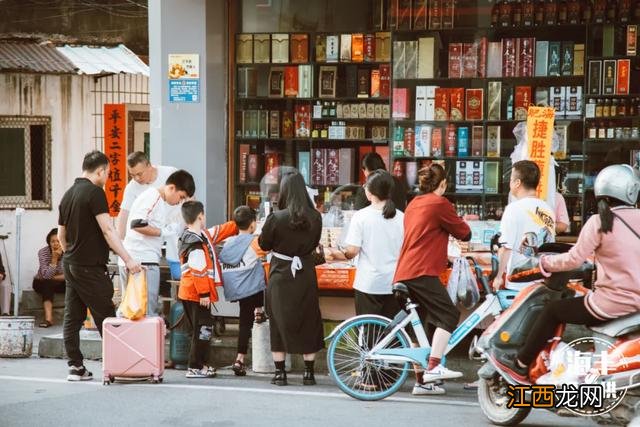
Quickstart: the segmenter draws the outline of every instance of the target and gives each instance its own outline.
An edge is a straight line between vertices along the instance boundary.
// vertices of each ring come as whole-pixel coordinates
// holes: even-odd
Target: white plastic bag
[[[447,289],[448,293],[454,304],[460,302],[465,308],[469,309],[476,305],[480,298],[479,291],[474,277],[470,269],[468,261],[463,257],[459,257],[454,260],[451,274],[448,281]]]

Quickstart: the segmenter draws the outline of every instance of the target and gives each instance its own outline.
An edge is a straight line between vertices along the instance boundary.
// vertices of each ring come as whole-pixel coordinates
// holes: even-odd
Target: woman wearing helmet
[[[566,271],[578,268],[590,256],[595,253],[598,276],[592,291],[583,297],[555,300],[546,304],[543,312],[537,319],[517,357],[505,354],[497,355],[499,362],[509,368],[518,380],[526,380],[528,368],[540,350],[553,335],[557,326],[563,323],[577,324],[590,326],[640,311],[640,210],[635,207],[640,189],[640,176],[637,170],[626,164],[605,167],[596,178],[594,189],[598,205],[598,214],[591,217],[584,226],[574,247],[568,253],[543,256],[540,261],[541,270],[547,276],[552,272]]]

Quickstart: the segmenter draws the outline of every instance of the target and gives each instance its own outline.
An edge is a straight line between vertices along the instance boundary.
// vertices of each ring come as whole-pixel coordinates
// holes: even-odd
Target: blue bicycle
[[[342,391],[354,398],[367,401],[384,399],[397,391],[405,381],[414,363],[426,368],[426,364],[430,351],[430,345],[417,311],[418,304],[411,301],[407,286],[397,282],[392,289],[403,308],[393,320],[377,315],[362,315],[351,318],[338,325],[326,339],[330,341],[327,354],[327,361],[330,374]],[[495,293],[488,283],[496,275],[497,263],[494,248],[492,243],[492,274],[488,277],[483,274],[482,270],[472,257],[466,257],[473,265],[478,279],[485,291],[486,299],[452,334],[444,354],[445,356],[485,319],[496,316],[510,306],[518,291],[500,290]],[[409,324],[413,327],[419,346],[412,348],[410,339],[405,329]],[[470,357],[476,345],[472,344],[470,351]]]

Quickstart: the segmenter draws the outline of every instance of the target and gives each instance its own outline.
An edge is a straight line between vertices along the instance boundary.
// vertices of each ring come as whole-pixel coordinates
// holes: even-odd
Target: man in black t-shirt
[[[109,161],[104,153],[97,151],[93,151],[84,156],[82,177],[76,179],[73,185],[64,195],[59,207],[59,226],[58,237],[64,251],[64,274],[66,282],[65,307],[63,330],[65,349],[69,358],[69,372],[67,380],[72,381],[92,380],[92,374],[83,366],[83,356],[80,350],[80,341],[79,332],[86,317],[86,309],[90,310],[98,330],[102,335],[102,324],[105,318],[116,316],[112,302],[113,292],[113,285],[108,275],[106,265],[108,261],[110,247],[124,260],[129,271],[133,273],[141,271],[141,265],[133,260],[124,248],[109,216],[106,196],[103,189],[109,173]]]

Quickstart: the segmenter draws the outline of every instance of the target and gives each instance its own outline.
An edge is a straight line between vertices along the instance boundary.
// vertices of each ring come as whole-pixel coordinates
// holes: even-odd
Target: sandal
[[[40,328],[47,328],[54,325],[53,324],[53,323],[49,321],[46,320],[42,322],[39,325]]]
[[[236,376],[246,376],[246,370],[245,365],[242,361],[236,360],[233,365],[232,368],[233,371]]]
[[[265,322],[267,320],[266,315],[264,311],[259,311],[254,313],[254,320],[256,324],[260,324]]]

